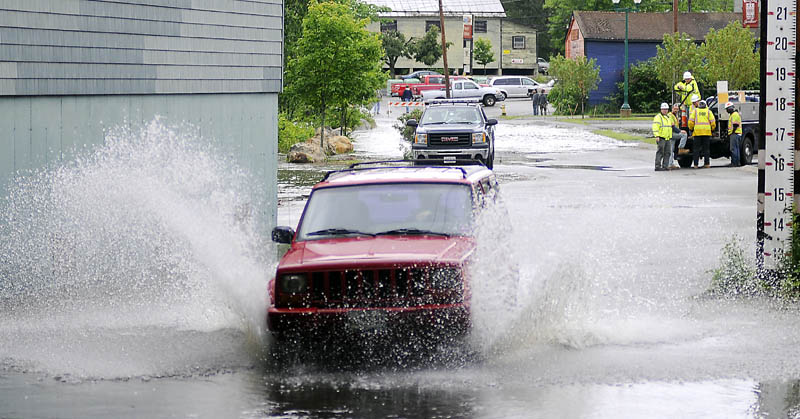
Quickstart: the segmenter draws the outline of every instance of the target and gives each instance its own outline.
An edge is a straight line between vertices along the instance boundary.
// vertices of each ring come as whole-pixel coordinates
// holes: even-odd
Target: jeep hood
[[[331,268],[374,265],[432,263],[463,263],[472,252],[475,246],[474,238],[459,236],[449,237],[427,236],[379,236],[374,238],[370,237],[341,238],[296,242],[280,261],[279,269]]]

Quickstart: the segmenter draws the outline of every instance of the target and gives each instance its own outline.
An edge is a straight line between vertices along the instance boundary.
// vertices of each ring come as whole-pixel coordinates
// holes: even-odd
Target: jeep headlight
[[[486,142],[486,136],[484,132],[480,132],[482,133],[473,133],[472,136],[472,142],[475,143],[482,143]]]
[[[415,134],[415,144],[427,144],[427,134]]]
[[[289,294],[298,294],[306,292],[308,287],[308,282],[307,278],[305,274],[287,274],[281,276],[278,283],[279,288],[282,293]]]

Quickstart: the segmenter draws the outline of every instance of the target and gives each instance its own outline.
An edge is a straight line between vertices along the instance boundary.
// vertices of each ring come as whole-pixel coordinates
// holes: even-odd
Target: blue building
[[[625,12],[589,11],[575,11],[569,24],[565,43],[565,57],[570,58],[585,56],[589,59],[594,58],[599,68],[601,81],[598,88],[590,94],[589,105],[596,105],[606,102],[605,98],[616,91],[616,83],[624,81]],[[629,66],[656,56],[657,46],[661,44],[664,34],[673,33],[673,16],[672,12],[660,13],[631,12],[629,16],[628,31],[628,44]],[[680,13],[678,19],[678,31],[687,34],[697,42],[702,42],[710,29],[720,30],[733,21],[741,20],[741,13]],[[695,69],[684,69],[691,71]]]

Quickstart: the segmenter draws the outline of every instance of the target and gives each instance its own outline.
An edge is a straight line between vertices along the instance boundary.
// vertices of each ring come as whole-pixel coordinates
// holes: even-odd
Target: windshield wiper
[[[425,122],[421,125],[433,125],[446,124],[449,122],[443,121],[433,121],[431,122]]]
[[[398,229],[391,230],[375,233],[375,235],[401,235],[405,234],[412,235],[434,235],[446,237],[450,237],[450,234],[440,232],[436,232],[429,230],[425,230],[413,228],[402,228]]]
[[[356,235],[375,236],[375,234],[360,231],[351,229],[337,228],[329,228],[312,232],[307,234],[308,236],[327,235]]]

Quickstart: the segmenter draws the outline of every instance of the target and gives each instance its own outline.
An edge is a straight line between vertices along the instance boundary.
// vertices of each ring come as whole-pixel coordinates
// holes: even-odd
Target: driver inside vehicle
[[[474,124],[480,122],[477,112],[473,109],[468,108],[466,109],[453,109],[449,111],[447,119],[448,123],[461,123]]]

